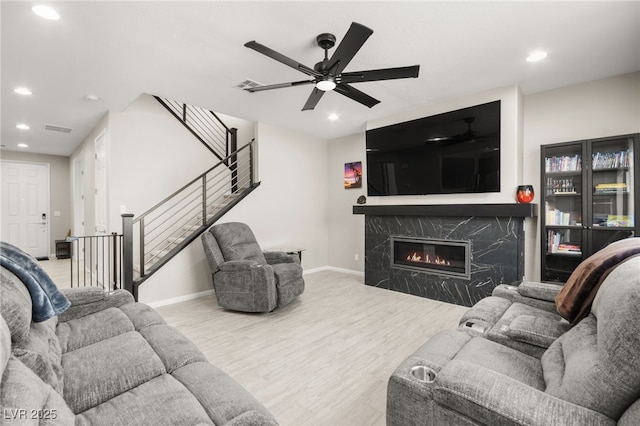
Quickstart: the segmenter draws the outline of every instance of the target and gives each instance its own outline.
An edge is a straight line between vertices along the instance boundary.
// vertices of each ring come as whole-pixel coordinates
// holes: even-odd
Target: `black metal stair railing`
[[[201,234],[219,218],[260,184],[254,181],[253,155],[254,141],[251,142],[223,158],[214,166],[135,219],[131,214],[123,214],[123,276],[124,288],[132,292],[137,301],[138,286]]]
[[[168,99],[155,96],[153,97],[162,105],[179,121],[191,132],[193,136],[203,144],[215,155],[221,160],[227,157],[237,149],[236,143],[237,133],[237,129],[227,127],[221,119],[212,111],[199,107],[182,103]]]

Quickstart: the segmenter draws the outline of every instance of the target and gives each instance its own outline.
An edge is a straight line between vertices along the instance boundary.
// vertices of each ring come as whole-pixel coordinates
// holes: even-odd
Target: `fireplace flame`
[[[447,266],[451,266],[451,262],[445,259],[441,259],[438,255],[433,259],[427,254],[424,258],[420,255],[415,252],[411,254],[405,259],[408,261],[434,264]]]

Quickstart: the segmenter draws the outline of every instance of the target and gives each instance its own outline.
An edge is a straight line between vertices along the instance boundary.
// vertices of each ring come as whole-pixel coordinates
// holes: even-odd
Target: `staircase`
[[[228,128],[213,112],[199,108],[156,97],[158,101],[219,159],[215,165],[145,212],[135,217],[131,214],[123,214],[122,272],[124,288],[128,290],[138,299],[138,287],[165,264],[198,237],[222,216],[260,185],[254,181],[254,140],[237,149],[237,130]]]

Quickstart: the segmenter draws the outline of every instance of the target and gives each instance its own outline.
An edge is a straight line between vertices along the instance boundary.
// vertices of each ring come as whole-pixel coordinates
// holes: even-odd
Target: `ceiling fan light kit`
[[[319,34],[316,38],[317,45],[324,50],[324,59],[315,64],[313,68],[304,65],[255,41],[247,42],[245,46],[312,77],[312,79],[257,87],[247,87],[243,90],[254,92],[311,84],[315,86],[302,110],[313,110],[326,91],[334,91],[370,108],[379,103],[380,101],[354,88],[351,84],[355,83],[406,78],[417,78],[419,73],[419,65],[352,72],[342,72],[374,31],[363,25],[353,22],[343,39],[329,58],[328,50],[334,47],[336,42],[335,35],[328,33]]]
[[[327,79],[325,80],[321,80],[316,83],[316,88],[323,91],[330,91],[334,89],[335,89],[336,85],[335,81],[332,79]]]

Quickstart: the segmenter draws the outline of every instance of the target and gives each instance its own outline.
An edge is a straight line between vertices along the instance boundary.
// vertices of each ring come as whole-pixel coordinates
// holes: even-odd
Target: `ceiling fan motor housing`
[[[329,64],[328,53],[328,49],[334,47],[336,40],[335,35],[328,33],[322,33],[316,37],[317,45],[323,49],[324,49],[324,59],[314,65],[314,69],[318,72],[323,74],[328,73],[329,69],[328,62]]]
[[[333,34],[327,33],[322,33],[316,37],[316,39],[318,46],[325,50],[329,49],[335,46],[336,38]]]

